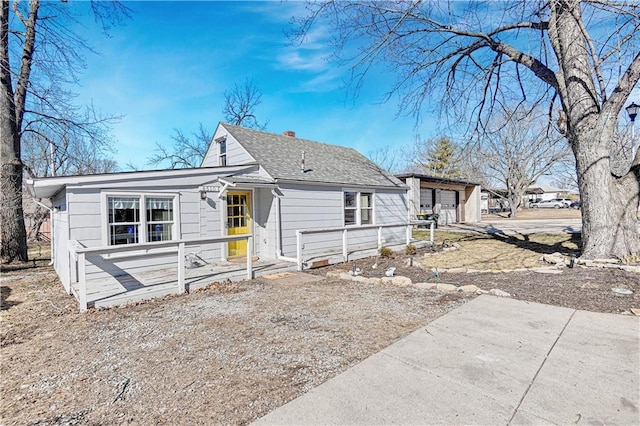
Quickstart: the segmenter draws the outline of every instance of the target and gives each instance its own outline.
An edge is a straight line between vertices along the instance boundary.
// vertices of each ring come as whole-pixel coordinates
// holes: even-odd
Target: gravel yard
[[[0,329],[0,366],[2,401],[0,416],[1,424],[246,424],[307,391],[477,295],[473,294],[445,293],[432,289],[326,278],[328,272],[350,271],[353,265],[345,264],[315,270],[304,274],[285,274],[234,284],[213,284],[205,290],[118,308],[78,313],[77,301],[66,294],[44,257],[26,269],[2,270],[2,305]],[[396,273],[417,282],[473,284],[484,290],[498,288],[524,300],[588,310],[624,314],[640,306],[640,279],[638,273],[609,269],[587,268],[564,268],[559,274],[544,274],[532,271],[486,273],[446,272],[436,276],[427,264],[433,260],[433,254],[417,253],[413,259],[424,260],[424,266],[409,266],[409,256],[401,255],[388,259],[368,259],[357,262],[363,276],[382,276],[389,265],[397,268]],[[622,286],[635,292],[621,297],[610,290]],[[436,259],[437,263],[455,255],[447,253]]]

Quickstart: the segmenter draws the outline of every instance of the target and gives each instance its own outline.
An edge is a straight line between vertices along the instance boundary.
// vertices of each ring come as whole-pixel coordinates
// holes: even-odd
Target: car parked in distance
[[[532,208],[553,208],[557,209],[564,208],[567,206],[561,201],[558,201],[558,199],[553,199],[549,200],[543,200],[531,203],[530,206]]]
[[[573,200],[569,198],[556,198],[552,200],[558,201],[564,204],[565,207],[570,207],[571,203],[575,200]]]
[[[581,207],[581,200],[577,200],[579,201],[575,201],[570,204],[570,207],[576,209],[580,209]]]

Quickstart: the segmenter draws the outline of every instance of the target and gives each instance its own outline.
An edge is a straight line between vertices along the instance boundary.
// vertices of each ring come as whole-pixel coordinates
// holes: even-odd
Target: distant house
[[[522,201],[521,208],[528,208],[530,204],[537,201],[548,200],[558,198],[567,198],[578,199],[579,195],[569,190],[554,187],[547,185],[540,185],[536,184],[528,187],[525,191]],[[481,194],[481,212],[484,214],[509,210],[509,203],[507,199],[507,190],[504,188],[482,188]]]
[[[574,194],[567,190],[547,185],[536,185],[529,186],[526,192],[524,206],[528,207],[531,202],[555,199],[556,198],[561,198],[570,197]]]
[[[219,123],[201,168],[45,178],[29,180],[30,191],[37,198],[51,198],[53,208],[53,264],[67,291],[76,293],[78,284],[103,279],[124,281],[121,277],[160,269],[180,262],[181,249],[203,264],[214,266],[249,254],[261,260],[270,259],[304,268],[326,263],[337,257],[343,260],[351,258],[357,250],[395,244],[405,244],[409,235],[407,187],[402,181],[386,172],[353,149],[296,138],[294,133],[275,134]],[[145,285],[139,280],[123,285],[125,291]],[[86,253],[86,264],[77,260],[77,254]]]
[[[395,175],[396,177],[408,185],[409,213],[413,219],[420,213],[438,213],[438,220],[439,224],[462,223],[476,223],[481,221],[481,198],[480,194],[481,188],[479,184],[463,180],[442,178],[413,173]]]

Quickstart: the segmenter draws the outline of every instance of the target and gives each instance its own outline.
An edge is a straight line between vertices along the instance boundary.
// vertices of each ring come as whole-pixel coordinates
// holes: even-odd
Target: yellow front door
[[[250,233],[250,227],[251,213],[250,205],[251,193],[247,191],[240,191],[236,192],[227,192],[227,231],[228,235],[237,235]],[[228,256],[230,257],[247,255],[247,244],[245,239],[241,241],[233,241],[228,243]]]

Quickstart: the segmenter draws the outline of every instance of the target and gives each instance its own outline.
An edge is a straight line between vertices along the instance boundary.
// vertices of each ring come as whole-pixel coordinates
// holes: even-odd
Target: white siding
[[[261,188],[254,191],[253,210],[253,227],[255,246],[255,254],[260,257],[275,259],[277,255],[276,251],[277,245],[276,214],[275,197],[271,194],[271,190],[266,188]]]
[[[66,291],[70,294],[71,290],[70,257],[68,245],[69,241],[68,212],[68,207],[64,191],[52,200],[53,210],[52,214],[53,230],[53,265]]]
[[[330,227],[340,227],[344,225],[343,208],[343,192],[341,188],[302,186],[293,186],[281,187],[283,195],[281,202],[282,247],[284,256],[296,257],[297,249],[296,230],[325,228]],[[342,243],[342,237],[340,233],[331,233],[333,234],[310,238],[302,249],[306,251],[312,248],[314,252],[324,252],[335,251],[336,247],[340,248]]]
[[[409,220],[409,205],[406,191],[402,190],[377,190],[375,193],[374,205],[375,223],[378,224],[405,223]]]
[[[327,228],[340,228],[344,226],[344,217],[343,202],[344,192],[342,188],[299,186],[282,188],[284,196],[281,201],[282,217],[283,255],[295,258],[297,249],[296,230]],[[374,224],[394,224],[407,222],[409,208],[405,190],[374,190]],[[342,231],[304,235],[302,242],[302,250],[305,257],[316,255],[342,252]],[[355,226],[349,229],[347,238],[349,251],[377,247],[378,235],[377,229],[359,229]],[[402,243],[406,237],[402,228],[383,230],[383,243],[388,244]],[[372,192],[368,188],[362,192]]]
[[[75,188],[68,191],[69,216],[69,235],[71,240],[76,240],[87,247],[99,247],[108,245],[106,235],[107,211],[101,200],[105,194],[122,191],[109,189],[79,189]],[[164,193],[177,196],[179,201],[179,211],[176,217],[177,239],[190,239],[205,236],[217,237],[221,235],[219,222],[220,204],[218,199],[201,200],[199,192],[193,188],[173,188],[162,190],[156,188],[152,191],[128,187],[131,194]],[[129,258],[111,258],[100,256],[87,256],[88,263],[86,269],[87,279],[97,278],[106,274],[114,276],[154,269],[177,268],[177,255],[173,253],[144,255],[140,252],[134,252],[137,256]],[[196,254],[208,262],[220,260],[220,244],[206,246],[202,245],[186,246],[186,252]],[[73,279],[77,279],[73,273]]]
[[[248,153],[222,126],[218,126],[218,127],[203,161],[202,167],[211,167],[220,166],[219,157],[219,145],[215,140],[226,137],[226,159],[227,165],[240,165],[254,163],[255,161]]]

